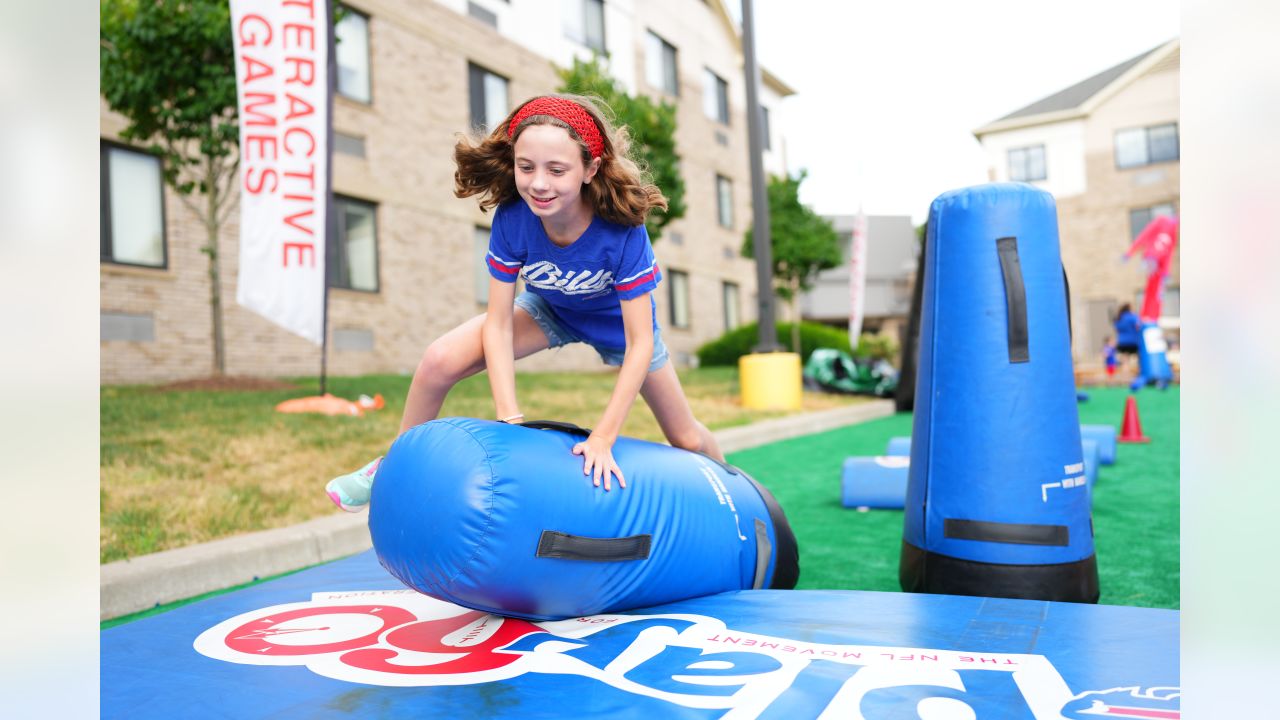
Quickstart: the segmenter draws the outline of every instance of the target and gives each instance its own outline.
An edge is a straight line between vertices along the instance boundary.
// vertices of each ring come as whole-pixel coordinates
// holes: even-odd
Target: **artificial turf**
[[[903,511],[887,510],[858,511],[841,506],[841,467],[845,457],[882,455],[890,437],[912,434],[912,415],[899,415],[729,454],[728,458],[771,490],[787,515],[800,547],[800,589],[843,589],[899,591],[898,565],[903,525]],[[1143,430],[1152,441],[1148,444],[1119,444],[1115,465],[1101,466],[1093,493],[1093,516],[1102,604],[1165,608],[1180,608],[1179,434],[1179,388],[1165,390],[1145,389],[1136,394]],[[1128,391],[1123,388],[1087,388],[1088,399],[1078,404],[1081,424],[1110,424],[1120,429]]]

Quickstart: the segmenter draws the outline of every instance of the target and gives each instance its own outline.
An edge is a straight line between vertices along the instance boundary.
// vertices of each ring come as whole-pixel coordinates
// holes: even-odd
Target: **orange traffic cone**
[[[1150,438],[1144,435],[1141,426],[1136,400],[1133,395],[1129,395],[1127,399],[1121,432],[1117,438],[1117,442],[1134,443],[1143,443],[1150,442]]]

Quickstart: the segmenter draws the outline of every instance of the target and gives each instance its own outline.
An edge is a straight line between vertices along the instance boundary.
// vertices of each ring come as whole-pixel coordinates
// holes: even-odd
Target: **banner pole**
[[[332,4],[324,1],[327,51],[326,64],[327,89],[326,98],[327,110],[326,114],[325,185],[325,230],[324,243],[325,271],[322,280],[322,332],[319,392],[321,396],[327,394],[327,355],[329,340],[328,324],[329,314],[329,278],[330,264],[336,252],[337,222],[332,186],[334,131],[333,115],[336,86],[336,56],[335,27]]]

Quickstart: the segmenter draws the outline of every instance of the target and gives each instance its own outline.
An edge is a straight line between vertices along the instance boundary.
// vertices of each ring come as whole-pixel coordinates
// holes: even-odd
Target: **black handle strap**
[[[1065,265],[1063,267],[1063,279],[1065,294],[1067,316],[1067,320],[1069,335],[1069,346],[1073,341],[1073,336],[1072,313],[1070,287]]]
[[[1001,543],[1065,547],[1069,545],[1069,527],[1060,525],[1008,523],[945,518],[944,523],[944,534],[946,538]]]
[[[997,238],[997,250],[1003,276],[1007,303],[1008,329],[1008,355],[1010,363],[1020,363],[1029,362],[1029,336],[1025,288],[1017,250],[1017,241],[1015,237]]]
[[[520,423],[521,426],[528,428],[542,430],[556,430],[571,433],[585,435],[590,435],[592,431],[589,429],[581,427],[571,423],[551,420],[539,420]]]
[[[596,538],[574,535],[545,529],[541,534],[536,553],[536,557],[596,562],[616,562],[648,559],[650,552],[652,536],[647,534],[614,538]]]

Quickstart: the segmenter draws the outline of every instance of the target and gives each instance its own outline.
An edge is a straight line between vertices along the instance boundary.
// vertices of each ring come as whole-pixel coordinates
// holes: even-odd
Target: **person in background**
[[[1139,347],[1141,340],[1141,320],[1133,311],[1129,303],[1125,303],[1120,306],[1114,324],[1116,332],[1116,350],[1119,354],[1124,356],[1124,363],[1126,370],[1131,369],[1137,359]]]

